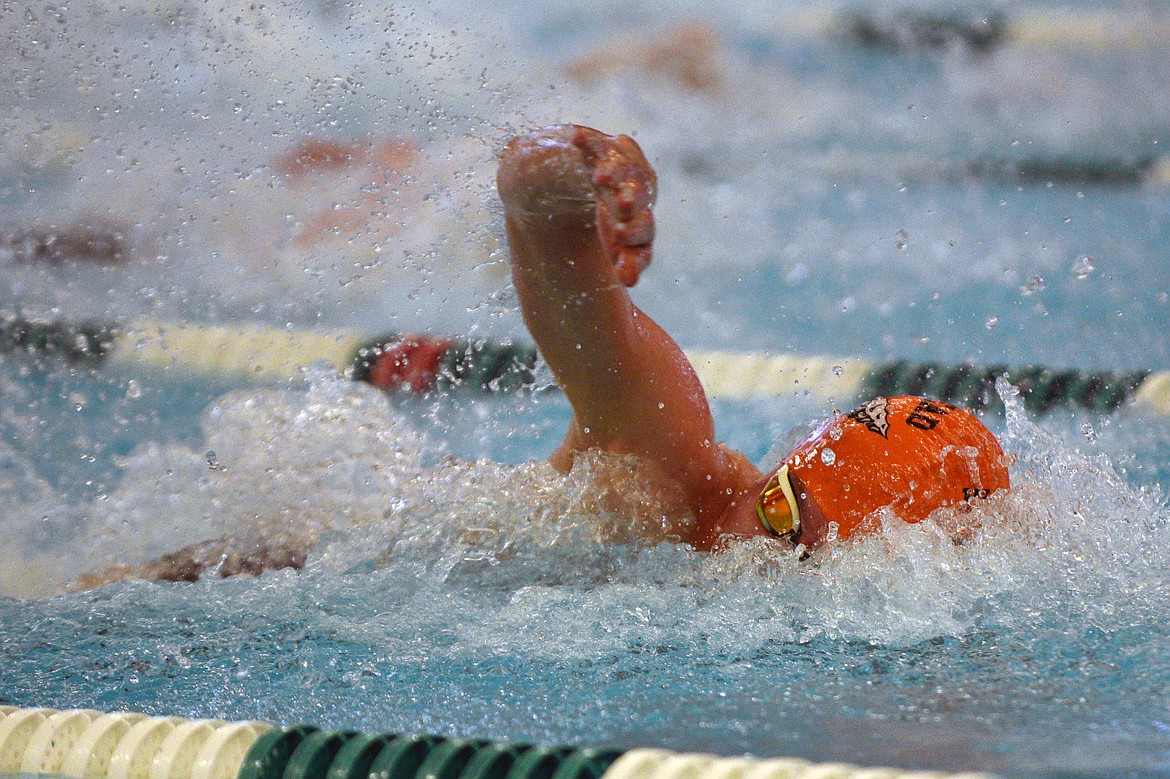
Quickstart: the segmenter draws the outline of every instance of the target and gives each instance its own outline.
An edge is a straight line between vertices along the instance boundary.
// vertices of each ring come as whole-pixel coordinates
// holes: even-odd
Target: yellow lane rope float
[[[77,363],[180,377],[203,376],[242,381],[267,381],[294,378],[313,365],[325,365],[344,376],[389,390],[502,392],[538,386],[538,354],[533,346],[512,341],[399,333],[373,338],[352,331],[288,330],[259,324],[231,326],[151,322],[117,325],[41,322],[15,317],[0,318],[0,354],[20,352],[47,358],[57,357]],[[868,361],[852,358],[686,350],[706,391],[713,398],[771,397],[802,393],[842,403],[879,395],[924,395],[978,410],[997,404],[994,381],[1004,375],[1020,390],[1027,408],[1037,414],[1060,407],[1077,406],[1107,414],[1130,402],[1140,402],[1159,413],[1170,414],[1170,372],[1063,369],[1032,365],[1022,366]]]

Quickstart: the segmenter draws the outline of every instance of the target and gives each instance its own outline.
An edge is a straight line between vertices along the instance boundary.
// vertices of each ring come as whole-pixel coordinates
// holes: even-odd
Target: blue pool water
[[[890,524],[888,534],[800,562],[759,540],[714,556],[619,536],[623,525],[659,522],[662,508],[645,504],[619,516],[598,510],[586,475],[561,478],[541,463],[562,436],[570,410],[555,390],[503,397],[390,398],[315,370],[286,382],[250,384],[146,370],[93,371],[49,358],[0,354],[0,705],[84,707],[577,744],[602,743],[942,769],[985,769],[1022,777],[1144,777],[1170,774],[1169,418],[1139,405],[1105,416],[1067,409],[1034,419],[1003,386],[1008,414],[986,419],[1016,459],[1013,493],[988,502],[978,540],[956,548],[935,524]],[[628,34],[664,34],[705,7],[681,2],[631,10],[623,3],[348,5],[323,0],[313,7],[123,3],[4,16],[4,104],[11,106],[0,165],[3,226],[84,221],[96,215],[124,226],[133,257],[123,266],[28,265],[0,255],[0,311],[38,319],[155,319],[523,336],[508,280],[491,186],[492,155],[515,129],[564,119],[635,131],[662,177],[656,260],[634,297],[687,347],[906,359],[1170,371],[1170,185],[1023,182],[962,174],[972,159],[1156,155],[1170,140],[1167,40],[1103,47],[1017,42],[995,50],[870,51],[820,23],[843,7],[745,3],[710,21],[722,92],[696,96],[658,72],[623,71],[584,85],[564,76],[563,62]],[[219,534],[316,540],[306,570],[183,585],[119,584],[81,594],[52,594],[80,573],[145,559]],[[411,136],[421,158],[390,186],[333,173],[309,189],[273,175],[274,160],[306,136],[349,138]],[[824,403],[796,385],[789,395],[712,403],[721,437],[759,462],[851,396]],[[1009,17],[1161,29],[1168,21],[1156,5],[1007,3],[995,6]],[[293,225],[359,203],[367,212],[334,241],[297,247]],[[901,5],[867,6],[890,19]]]

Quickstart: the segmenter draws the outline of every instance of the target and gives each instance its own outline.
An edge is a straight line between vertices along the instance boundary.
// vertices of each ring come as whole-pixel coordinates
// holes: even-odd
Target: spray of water
[[[447,606],[456,592],[484,607],[464,619],[450,652],[482,647],[566,654],[617,651],[642,630],[694,637],[738,655],[776,642],[804,642],[825,638],[900,646],[981,629],[1073,624],[1115,629],[1164,616],[1166,509],[1151,492],[1129,486],[1102,456],[1088,457],[1029,420],[1010,385],[1000,387],[1008,412],[1005,447],[1014,458],[1013,489],[965,513],[947,509],[913,527],[888,514],[879,537],[832,545],[806,560],[769,538],[732,543],[719,554],[701,554],[669,541],[690,521],[680,503],[655,485],[629,477],[634,465],[623,458],[585,457],[567,478],[538,461],[517,465],[455,459],[413,418],[393,409],[383,394],[319,375],[304,389],[235,391],[212,404],[204,414],[205,439],[195,447],[146,443],[125,460],[122,484],[104,500],[72,510],[94,518],[63,556],[73,574],[114,562],[136,562],[205,538],[276,539],[312,550],[304,573],[268,575],[246,586],[257,593],[307,587],[332,593],[337,601],[369,588],[360,601],[376,612],[393,607],[397,630],[405,612],[424,625],[457,617]],[[370,641],[391,627],[366,615],[335,627]],[[515,626],[528,621],[567,639],[532,646]],[[956,526],[966,527],[964,543],[954,542]],[[403,586],[410,590],[409,603],[398,602]],[[198,588],[228,587],[209,580]]]

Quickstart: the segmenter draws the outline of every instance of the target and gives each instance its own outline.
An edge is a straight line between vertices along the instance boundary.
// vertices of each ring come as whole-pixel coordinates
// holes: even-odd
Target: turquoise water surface
[[[986,418],[1016,461],[1013,492],[988,502],[976,541],[956,547],[935,522],[909,527],[889,517],[887,534],[801,560],[760,540],[713,555],[619,536],[622,526],[657,521],[654,506],[630,517],[598,510],[588,475],[559,476],[541,463],[563,436],[570,409],[554,389],[504,396],[389,397],[315,367],[284,382],[252,383],[145,368],[93,369],[48,356],[0,354],[0,705],[89,708],[578,744],[613,744],[940,769],[983,769],[1026,778],[1170,775],[1169,418],[1139,404],[1105,416],[1071,408],[1033,418],[1004,385],[1007,414]],[[29,9],[1,20],[6,124],[0,159],[0,225],[8,236],[96,221],[116,225],[129,255],[122,265],[26,262],[11,239],[0,250],[0,313],[39,320],[129,322],[141,319],[525,337],[511,292],[492,179],[494,153],[519,129],[564,120],[635,133],[661,176],[655,263],[634,292],[637,302],[689,348],[1122,370],[1170,370],[1170,186],[1153,167],[1129,181],[1019,176],[1015,160],[1109,160],[1117,170],[1158,156],[1170,139],[1168,19],[1157,5],[1004,3],[960,18],[976,26],[1000,12],[1019,36],[983,52],[955,38],[937,48],[918,41],[902,5],[741,4],[712,19],[698,3],[631,9],[622,4],[320,3],[310,5],[95,3],[87,9]],[[224,534],[313,542],[306,570],[190,584],[122,583],[83,593],[57,594],[75,576]],[[621,65],[584,84],[566,75],[565,62],[618,40],[627,52],[652,47],[685,19],[706,21],[718,89],[700,94],[644,61]],[[721,438],[760,462],[852,396],[824,402],[798,388],[783,396],[712,402]],[[325,172],[309,187],[278,171],[278,160],[304,138],[409,139],[416,150],[402,168]],[[866,48],[841,21],[854,8],[901,32],[903,47]],[[297,240],[321,214],[345,217],[316,244]],[[1039,18],[1067,37],[1023,36]],[[1091,31],[1138,28],[1144,34],[1101,41]],[[951,3],[924,3],[917,13],[954,14]]]

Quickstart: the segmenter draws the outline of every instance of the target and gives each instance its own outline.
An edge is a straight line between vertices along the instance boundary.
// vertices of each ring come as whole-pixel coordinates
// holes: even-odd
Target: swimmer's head
[[[905,522],[918,523],[939,508],[963,504],[1010,487],[1006,458],[995,436],[970,412],[945,403],[919,397],[903,396],[877,399],[823,424],[794,449],[767,482],[756,504],[758,519],[769,533],[814,548],[833,536],[843,540],[878,529],[880,521],[875,512],[887,506]]]

